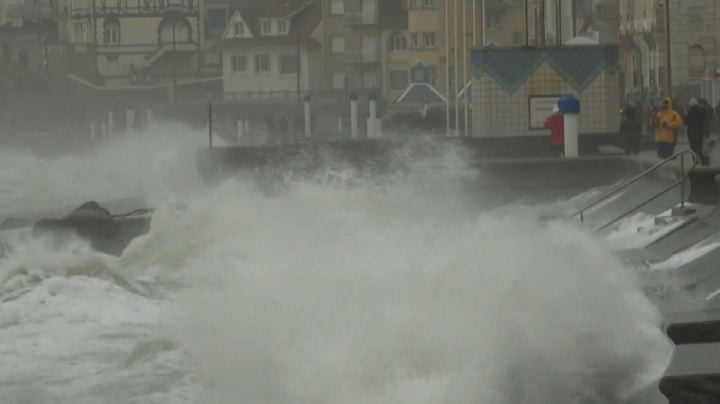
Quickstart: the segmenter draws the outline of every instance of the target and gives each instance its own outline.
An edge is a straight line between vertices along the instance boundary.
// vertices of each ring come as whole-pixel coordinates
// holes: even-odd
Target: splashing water
[[[0,402],[95,403],[233,403],[240,402],[293,403],[617,403],[661,375],[671,349],[659,330],[660,316],[642,293],[633,271],[622,266],[603,243],[571,225],[538,223],[533,208],[476,209],[482,200],[468,200],[454,179],[465,174],[462,162],[450,155],[445,169],[377,181],[358,181],[351,171],[335,173],[332,180],[294,180],[279,194],[268,196],[247,180],[228,181],[213,189],[203,187],[194,173],[192,154],[201,136],[187,131],[168,143],[169,133],[122,141],[84,157],[38,162],[28,155],[14,157],[17,164],[44,164],[47,170],[20,174],[18,166],[0,168],[0,187],[22,184],[6,207],[18,208],[25,198],[45,197],[44,205],[82,195],[93,199],[125,197],[104,175],[112,172],[115,185],[140,184],[126,189],[158,205],[150,234],[134,241],[121,258],[101,256],[78,242],[60,251],[39,241],[25,241],[0,262]],[[57,195],[43,194],[47,172],[59,179]],[[154,154],[166,157],[153,163]]]

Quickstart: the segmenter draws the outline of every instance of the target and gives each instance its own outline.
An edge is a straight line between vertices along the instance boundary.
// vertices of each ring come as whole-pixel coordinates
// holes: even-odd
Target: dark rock
[[[35,223],[32,229],[32,237],[51,237],[61,241],[74,236],[88,241],[94,250],[109,254],[119,256],[134,238],[147,233],[150,228],[151,217],[148,210],[144,210],[137,214],[112,216],[109,211],[93,201],[85,203],[66,216],[60,219],[42,219]]]

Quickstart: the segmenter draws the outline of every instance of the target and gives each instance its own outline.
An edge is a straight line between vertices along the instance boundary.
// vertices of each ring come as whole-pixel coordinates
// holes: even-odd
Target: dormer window
[[[272,21],[270,20],[262,20],[260,21],[261,29],[261,34],[264,35],[271,35],[272,33]]]
[[[238,37],[244,35],[244,24],[241,22],[237,22],[233,24],[233,31],[235,36]]]
[[[283,35],[287,34],[288,32],[288,26],[287,21],[283,20],[278,20],[277,23],[277,30],[278,34]]]

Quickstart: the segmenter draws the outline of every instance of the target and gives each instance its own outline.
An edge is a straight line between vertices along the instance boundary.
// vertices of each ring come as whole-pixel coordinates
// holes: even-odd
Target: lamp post
[[[173,19],[172,24],[172,43],[173,65],[173,93],[174,97],[173,101],[175,102],[176,98],[177,98],[176,94],[177,88],[177,66],[176,43],[176,21],[177,20]]]
[[[177,96],[177,45],[176,27],[181,15],[180,10],[182,6],[182,0],[170,0],[167,5],[168,9],[166,16],[169,23],[172,24],[172,73],[173,77],[172,82],[172,102],[175,103]]]
[[[672,68],[671,64],[672,58],[671,49],[670,26],[670,0],[665,0],[665,22],[666,56],[666,92],[667,96],[672,96]]]

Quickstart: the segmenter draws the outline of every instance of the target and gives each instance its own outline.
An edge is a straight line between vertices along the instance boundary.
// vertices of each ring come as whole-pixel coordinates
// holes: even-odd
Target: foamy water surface
[[[660,315],[642,292],[635,273],[613,257],[610,246],[572,223],[538,222],[534,206],[481,210],[482,198],[470,201],[454,179],[470,174],[460,156],[444,155],[441,167],[395,178],[359,180],[351,170],[341,170],[310,179],[286,181],[283,192],[269,194],[242,177],[209,188],[195,175],[194,150],[203,145],[203,135],[181,127],[155,127],[150,133],[134,134],[87,155],[45,161],[23,152],[5,151],[0,161],[0,187],[7,196],[1,205],[3,212],[137,196],[158,208],[149,234],[134,241],[121,258],[94,253],[78,240],[61,249],[42,240],[18,238],[9,254],[0,261],[0,402],[5,403],[426,403],[618,403],[661,376],[672,349],[659,330]]]

